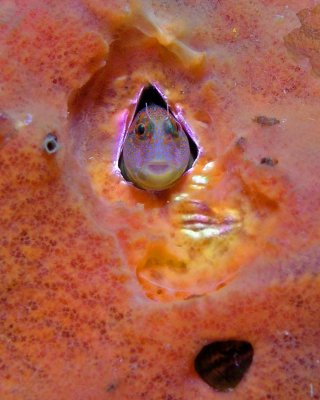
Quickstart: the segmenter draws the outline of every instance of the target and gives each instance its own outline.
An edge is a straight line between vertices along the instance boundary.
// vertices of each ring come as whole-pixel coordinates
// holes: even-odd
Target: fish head
[[[186,134],[179,123],[169,111],[157,105],[147,106],[138,113],[132,122],[128,130],[123,149],[123,165],[127,176],[135,185],[143,189],[160,191],[168,188],[176,182],[187,169],[191,155],[188,138]]]

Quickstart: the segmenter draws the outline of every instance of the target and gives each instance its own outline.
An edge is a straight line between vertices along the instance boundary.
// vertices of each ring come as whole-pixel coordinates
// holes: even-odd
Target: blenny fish
[[[319,188],[320,150],[320,3],[314,0],[212,0],[208,1],[18,0],[1,0],[0,11],[0,400],[196,400],[320,400],[320,193]]]
[[[139,112],[130,126],[124,144],[122,162],[122,167],[124,175],[131,181],[139,187],[149,190],[163,190],[168,188],[174,184],[186,170],[192,159],[188,138],[178,122],[174,118],[170,113],[163,108],[153,104],[149,107],[147,106]]]

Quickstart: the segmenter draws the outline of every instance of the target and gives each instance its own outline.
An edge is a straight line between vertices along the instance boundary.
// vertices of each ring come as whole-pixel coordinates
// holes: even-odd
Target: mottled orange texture
[[[311,9],[305,9],[298,13],[298,16],[301,23],[301,27],[296,29],[289,33],[285,39],[288,46],[291,49],[299,56],[304,56],[308,57],[313,68],[316,73],[320,75],[320,4]]]
[[[97,32],[83,29],[82,22],[71,15],[66,14],[58,20],[49,14],[51,10],[31,5],[25,10],[21,3],[21,14],[19,14],[19,5],[14,16],[4,14],[4,20],[11,18],[12,25],[6,29],[6,34],[2,40],[1,53],[1,77],[4,82],[4,96],[1,100],[6,99],[6,107],[8,107],[12,96],[19,97],[26,102],[31,102],[30,95],[35,92],[40,93],[44,96],[56,97],[61,90],[69,96],[71,91],[82,86],[98,68],[104,65],[106,55],[108,51],[108,45]],[[29,93],[29,97],[22,97]]]
[[[292,59],[290,37],[303,48],[305,31],[317,31],[318,6],[312,9],[314,0],[271,1],[251,0],[126,2],[95,0],[77,1],[3,0],[0,21],[1,88],[0,107],[0,400],[194,400],[312,400],[320,398],[320,299],[319,248],[320,194],[319,190],[320,108],[320,83],[306,60]],[[141,190],[124,181],[116,166],[125,127],[130,121],[140,89],[151,82],[160,87],[173,111],[184,121],[201,149],[195,164],[174,188],[157,195]],[[202,347],[214,340],[248,340],[254,348],[253,363],[235,390],[219,394],[198,377],[192,363]],[[41,145],[48,132],[56,135],[60,148],[56,154],[46,154]],[[280,122],[266,127],[256,122],[260,115]],[[260,161],[265,158],[279,161],[272,166]]]

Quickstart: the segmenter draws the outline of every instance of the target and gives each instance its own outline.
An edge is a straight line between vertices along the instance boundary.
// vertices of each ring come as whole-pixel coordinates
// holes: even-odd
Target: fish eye
[[[170,119],[166,119],[164,122],[164,129],[165,133],[172,135],[175,139],[176,138],[179,136],[178,131],[178,125],[176,122],[174,125]]]
[[[144,134],[145,132],[145,125],[141,123],[137,126],[136,131],[136,133],[140,136]]]

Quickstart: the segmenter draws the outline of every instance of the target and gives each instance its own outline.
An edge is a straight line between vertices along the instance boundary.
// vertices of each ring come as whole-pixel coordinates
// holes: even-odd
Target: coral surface
[[[320,147],[320,33],[320,12],[315,0],[130,1],[94,0],[1,0],[0,13],[0,400],[142,400],[230,400],[293,400],[320,399],[320,231],[319,151]],[[196,161],[175,186],[159,194],[142,190],[124,180],[117,165],[121,147],[141,90],[152,83],[162,92],[173,113],[183,122],[200,150]],[[238,385],[224,394],[211,388],[196,372],[193,361],[206,344],[223,340],[249,341],[254,350],[252,364]]]

